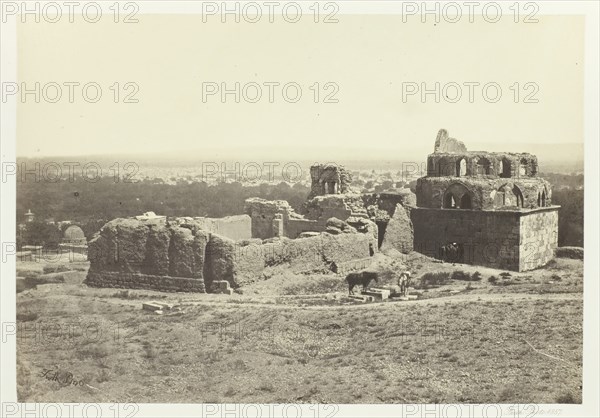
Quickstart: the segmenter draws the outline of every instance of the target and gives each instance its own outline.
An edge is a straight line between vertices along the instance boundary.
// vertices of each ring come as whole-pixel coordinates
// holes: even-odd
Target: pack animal
[[[365,290],[369,285],[371,281],[378,282],[378,278],[377,273],[373,272],[353,272],[347,275],[346,280],[348,284],[349,294],[352,295],[354,294],[353,290],[355,286],[360,285],[362,286],[362,290]]]

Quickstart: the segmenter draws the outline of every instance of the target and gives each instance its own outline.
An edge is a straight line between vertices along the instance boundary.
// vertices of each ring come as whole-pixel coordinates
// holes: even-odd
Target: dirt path
[[[462,294],[426,299],[407,301],[391,301],[387,302],[333,305],[326,305],[308,306],[274,303],[274,297],[265,297],[264,302],[256,301],[256,297],[209,295],[202,295],[204,300],[182,299],[181,304],[189,306],[205,306],[230,308],[234,309],[239,306],[273,309],[278,310],[314,310],[319,311],[341,309],[400,309],[412,306],[430,306],[450,303],[455,304],[490,302],[497,303],[505,303],[510,302],[517,303],[525,301],[547,300],[556,301],[573,301],[582,300],[582,295],[577,293],[542,294],[520,293],[504,293],[502,294]],[[153,300],[151,298],[135,300],[113,298],[99,299],[107,303],[135,306],[140,306],[142,302]],[[178,303],[173,300],[165,299],[165,303]],[[320,295],[310,295],[316,297]]]

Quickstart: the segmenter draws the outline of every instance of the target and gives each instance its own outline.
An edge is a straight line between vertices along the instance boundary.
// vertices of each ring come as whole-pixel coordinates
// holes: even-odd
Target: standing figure
[[[403,296],[407,296],[408,290],[409,284],[410,286],[411,276],[411,272],[409,271],[405,271],[400,274],[398,281],[398,286],[400,286],[400,291]]]

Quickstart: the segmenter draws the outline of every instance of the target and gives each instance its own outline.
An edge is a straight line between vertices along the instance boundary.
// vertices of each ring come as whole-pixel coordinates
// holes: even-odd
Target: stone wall
[[[334,264],[371,256],[373,244],[377,239],[368,220],[356,221],[362,232],[358,232],[349,225],[346,232],[339,231],[339,235],[324,233],[312,237],[295,239],[280,238],[263,241],[259,239],[242,240],[236,241],[202,229],[205,223],[189,218],[182,218],[169,222],[157,223],[134,219],[116,219],[107,223],[89,243],[88,257],[91,264],[85,284],[101,287],[143,288],[168,291],[186,291],[203,292],[211,287],[214,281],[228,281],[232,287],[236,288],[255,281],[264,279],[263,271],[268,267],[284,266],[296,272],[322,269],[331,269]]]
[[[205,284],[203,280],[166,276],[149,275],[137,273],[102,271],[90,271],[87,276],[85,283],[89,286],[94,287],[134,289],[147,289],[168,292],[205,292]]]
[[[181,285],[180,291],[192,289],[204,289],[203,273],[205,248],[210,234],[202,230],[195,224],[176,225],[163,223],[159,224],[133,219],[116,219],[105,224],[96,236],[89,242],[88,253],[90,268],[86,283],[96,286],[103,282],[110,286],[122,287],[126,284],[142,283],[139,287],[159,289],[163,287],[170,288]],[[190,284],[188,280],[198,280],[198,284]],[[161,277],[165,279],[164,285],[158,282]],[[174,280],[178,278],[184,278],[187,280]],[[117,279],[121,274],[123,279]]]
[[[519,250],[521,270],[529,270],[546,264],[553,258],[558,245],[558,208],[549,208],[545,210],[541,209],[521,215],[520,219],[521,241]]]
[[[284,238],[262,243],[251,242],[246,245],[213,234],[207,247],[206,280],[207,289],[214,280],[226,280],[234,288],[265,279],[263,272],[266,268],[271,267],[283,266],[294,272],[300,272],[324,269],[332,269],[334,265],[371,256],[370,247],[374,238],[368,234],[356,233],[333,235],[324,233],[317,236],[305,238],[293,239]]]
[[[266,239],[276,236],[274,232],[275,231],[274,224],[275,219],[282,219],[284,215],[294,212],[287,201],[280,200],[270,201],[260,198],[250,198],[245,201],[245,205],[244,212],[251,217],[251,237],[255,238]]]
[[[416,208],[411,209],[411,217],[414,228],[414,250],[433,257],[440,258],[442,246],[456,242],[462,247],[463,259],[455,261],[465,263],[518,271],[530,270],[545,264],[551,259],[556,245],[556,238],[552,238],[551,231],[557,231],[557,222],[558,206],[524,211],[486,211]],[[539,251],[532,250],[533,246],[541,246]],[[541,232],[538,238],[535,227]]]

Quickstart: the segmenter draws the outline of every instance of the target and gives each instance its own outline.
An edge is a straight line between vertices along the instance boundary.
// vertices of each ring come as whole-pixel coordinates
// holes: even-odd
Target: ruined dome
[[[64,235],[63,237],[65,241],[84,241],[86,240],[85,235],[83,231],[79,226],[75,225],[71,225],[65,230]]]

